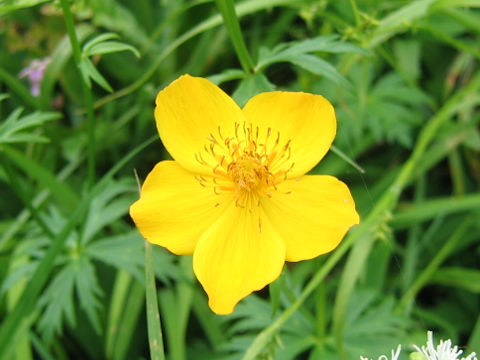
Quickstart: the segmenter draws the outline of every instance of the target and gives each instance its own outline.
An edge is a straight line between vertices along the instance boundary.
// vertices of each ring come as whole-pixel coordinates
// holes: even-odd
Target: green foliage
[[[425,331],[433,328],[437,338],[448,338],[472,351],[480,352],[480,273],[479,269],[480,205],[480,72],[480,2],[469,0],[385,0],[320,1],[302,0],[191,1],[18,1],[0,0],[0,181],[0,358],[18,360],[45,359],[135,359],[163,357],[160,341],[165,342],[166,359],[322,359],[327,360],[373,358],[388,353],[399,344],[424,343]],[[351,187],[362,220],[335,251],[318,259],[288,264],[280,278],[267,289],[245,298],[230,316],[215,316],[208,307],[206,296],[191,271],[191,257],[179,257],[153,245],[145,268],[145,243],[129,218],[129,205],[139,196],[132,169],[143,179],[156,162],[169,158],[156,135],[153,106],[157,91],[183,73],[206,77],[219,85],[242,106],[257,93],[276,90],[313,92],[324,95],[334,104],[338,123],[335,146],[313,173],[337,175]],[[29,92],[29,80],[17,76],[36,58],[49,58],[37,97]],[[402,360],[419,356],[404,350]],[[155,320],[158,307],[161,323]]]
[[[90,59],[90,57],[97,55],[114,53],[124,51],[131,51],[135,56],[140,57],[140,54],[137,49],[130,45],[114,41],[109,41],[112,39],[118,38],[118,35],[111,33],[106,33],[97,36],[84,45],[82,51],[82,57],[80,61],[80,67],[81,73],[86,84],[91,87],[91,80],[95,81],[95,82],[107,91],[113,92],[113,90],[107,81],[95,67]]]
[[[51,112],[47,113],[37,112],[31,114],[27,116],[20,117],[23,110],[22,108],[17,108],[4,120],[0,126],[0,144],[15,143],[44,143],[49,141],[49,139],[42,135],[31,132],[31,128],[40,126],[49,121],[60,118],[60,114]],[[25,130],[29,128],[29,132]]]

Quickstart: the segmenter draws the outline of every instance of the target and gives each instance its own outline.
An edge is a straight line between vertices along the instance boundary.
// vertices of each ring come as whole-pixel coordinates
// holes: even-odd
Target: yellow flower
[[[131,206],[130,213],[140,232],[150,242],[162,246],[179,255],[193,254],[194,273],[207,293],[211,309],[218,314],[229,314],[242,298],[274,281],[280,275],[285,261],[298,261],[312,258],[331,251],[337,246],[349,228],[359,222],[353,199],[346,185],[334,177],[323,175],[305,175],[328,151],[336,132],[336,121],[333,106],[322,96],[299,92],[266,92],[253,97],[242,109],[218,87],[205,79],[183,75],[157,94],[155,116],[157,128],[164,145],[175,161],[160,161],[149,174],[144,182],[139,200]]]

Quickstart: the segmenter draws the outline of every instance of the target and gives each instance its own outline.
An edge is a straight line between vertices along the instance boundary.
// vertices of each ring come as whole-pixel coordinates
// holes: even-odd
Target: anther
[[[208,140],[217,145],[219,145],[218,141],[216,139],[213,134],[211,134],[207,137],[207,141]]]

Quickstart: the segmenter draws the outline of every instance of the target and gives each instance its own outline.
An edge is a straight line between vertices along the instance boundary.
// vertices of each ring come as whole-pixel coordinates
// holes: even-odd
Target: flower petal
[[[308,175],[297,179],[285,181],[278,186],[278,191],[273,193],[271,198],[263,199],[261,204],[269,220],[282,238],[286,245],[286,261],[298,261],[312,258],[331,251],[338,245],[350,227],[359,223],[359,216],[355,209],[355,204],[348,188],[345,184],[334,177],[323,175]]]
[[[140,199],[130,206],[130,214],[140,232],[149,242],[166,247],[174,253],[179,255],[192,254],[199,237],[210,225],[216,221],[225,210],[229,203],[225,195],[216,195],[211,188],[203,188],[192,174],[186,171],[174,161],[162,161],[156,165],[148,175],[142,187]]]
[[[208,139],[213,133],[218,134],[219,125],[224,136],[231,136],[234,132],[235,122],[244,123],[244,115],[236,103],[218,87],[206,79],[183,75],[157,94],[156,100],[155,117],[158,131],[164,145],[173,158],[178,161],[181,166],[194,172],[208,175],[212,175],[212,168],[200,164],[195,155],[202,151],[205,145],[211,145]]]
[[[336,120],[333,106],[322,96],[299,92],[276,92],[262,93],[250,99],[243,109],[248,122],[260,129],[265,134],[269,127],[273,133],[279,132],[281,145],[286,144],[290,139],[291,159],[294,163],[292,170],[287,174],[290,179],[304,174],[313,168],[327,152],[336,134]]]
[[[218,314],[230,314],[238,302],[255,290],[259,290],[277,278],[281,273],[285,259],[285,245],[267,220],[262,216],[261,227],[259,225],[259,216],[261,216],[259,209],[251,212],[247,209],[231,205],[227,212],[201,236],[194,253],[193,261],[194,271],[196,275],[209,297],[209,307]]]

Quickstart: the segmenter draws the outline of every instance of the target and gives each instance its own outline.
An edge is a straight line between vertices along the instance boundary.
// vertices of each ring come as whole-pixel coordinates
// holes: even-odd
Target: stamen
[[[271,198],[278,190],[277,185],[287,179],[287,175],[292,169],[295,163],[291,161],[291,140],[286,141],[282,144],[280,132],[268,127],[261,137],[261,127],[245,122],[241,123],[235,122],[233,136],[225,136],[220,126],[206,138],[203,151],[195,154],[195,160],[203,166],[210,168],[212,177],[194,176],[201,186],[212,189],[215,194],[219,195],[230,191],[235,201],[235,205],[253,212],[255,207],[260,207],[262,197]],[[259,232],[263,226],[259,217]]]

